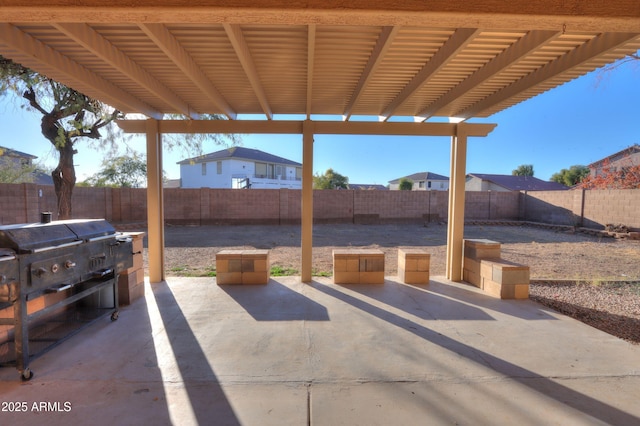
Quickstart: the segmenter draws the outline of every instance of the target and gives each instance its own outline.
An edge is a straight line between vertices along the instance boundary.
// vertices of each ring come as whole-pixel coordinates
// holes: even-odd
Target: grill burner
[[[0,364],[15,364],[25,381],[33,375],[28,366],[30,358],[51,347],[79,327],[70,327],[68,323],[84,324],[110,313],[113,321],[118,315],[117,274],[132,266],[132,246],[131,239],[117,232],[105,219],[92,220],[74,220],[0,226],[0,311],[13,311],[13,318],[0,318],[0,326],[7,326],[7,342],[0,344]],[[55,323],[65,325],[60,327],[54,327]],[[64,336],[60,336],[60,330],[65,330]],[[52,293],[56,296],[46,296]]]

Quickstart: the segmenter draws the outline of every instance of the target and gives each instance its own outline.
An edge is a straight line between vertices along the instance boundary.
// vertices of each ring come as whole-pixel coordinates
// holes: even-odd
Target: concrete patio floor
[[[145,298],[121,309],[118,322],[104,318],[30,363],[35,375],[30,382],[21,382],[15,368],[0,368],[0,424],[192,425],[439,425],[640,424],[640,348],[527,300],[517,301],[497,300],[468,285],[433,277],[429,285],[417,286],[403,284],[389,276],[383,285],[333,285],[330,278],[316,278],[312,285],[301,284],[298,277],[276,277],[264,286],[216,286],[214,278],[170,278],[166,283],[147,285]],[[26,402],[26,412],[9,412],[10,403]]]

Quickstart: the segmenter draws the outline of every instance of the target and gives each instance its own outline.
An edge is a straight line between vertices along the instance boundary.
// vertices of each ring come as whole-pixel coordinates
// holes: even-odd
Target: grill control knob
[[[68,269],[70,269],[76,267],[76,263],[70,260],[67,260],[65,263],[65,267]]]
[[[39,277],[45,275],[47,272],[47,270],[43,267],[41,267],[37,269],[33,272]]]
[[[56,273],[57,273],[59,269],[59,265],[57,264],[53,264],[51,267],[51,272],[55,274]]]

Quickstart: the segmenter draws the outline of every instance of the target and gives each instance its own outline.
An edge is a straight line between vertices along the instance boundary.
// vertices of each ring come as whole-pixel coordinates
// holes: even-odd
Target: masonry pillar
[[[446,275],[447,279],[458,282],[462,281],[462,269],[464,226],[465,182],[466,166],[467,136],[464,130],[464,124],[458,124],[456,127],[456,135],[452,137],[451,148],[450,180],[448,214],[447,246]]]
[[[163,198],[162,175],[162,141],[158,126],[158,121],[154,119],[150,119],[146,120],[147,150],[147,210],[148,232],[148,248],[149,278],[151,283],[157,283],[165,280],[164,263],[164,213]]]
[[[314,128],[312,120],[305,120],[303,123],[303,150],[302,185],[301,224],[301,256],[302,260],[301,271],[301,282],[310,283],[312,279],[312,249],[313,219],[313,135]]]

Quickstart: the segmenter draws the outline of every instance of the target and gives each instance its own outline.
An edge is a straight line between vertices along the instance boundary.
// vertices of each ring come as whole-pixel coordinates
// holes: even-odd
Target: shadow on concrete
[[[387,305],[403,311],[425,320],[461,320],[492,321],[496,320],[487,313],[468,303],[463,303],[428,291],[429,285],[413,286],[399,283],[386,279],[384,285],[358,284],[345,284],[340,286]]]
[[[315,281],[311,284],[317,290],[399,328],[408,331],[429,342],[450,351],[455,354],[492,369],[497,373],[504,375],[518,383],[583,413],[608,424],[618,424],[623,425],[640,424],[640,418],[586,395],[569,388],[550,379],[486,352],[482,351],[409,320],[365,301],[344,293],[321,283]]]
[[[241,424],[229,402],[220,384],[187,319],[166,282],[153,285],[153,292],[175,359],[191,404],[193,414],[199,425],[212,424],[237,425]]]
[[[291,289],[271,279],[267,285],[223,285],[219,287],[238,303],[248,313],[257,321],[329,321],[329,316],[326,307]]]
[[[528,300],[504,300],[477,292],[471,284],[460,283],[469,287],[469,289],[447,285],[437,281],[432,280],[429,285],[423,287],[424,291],[460,300],[497,312],[507,315],[526,320],[556,320],[556,318]],[[404,285],[403,288],[418,288],[418,286]],[[529,307],[535,306],[532,309],[522,309],[523,304]]]
[[[143,297],[120,311],[119,319],[113,323],[108,317],[102,318],[81,330],[49,351],[31,361],[34,377],[28,382],[22,382],[15,368],[0,369],[0,401],[30,401],[28,411],[0,412],[0,424],[30,425],[55,424],[87,424],[89,419],[95,424],[121,424],[124,419],[133,419],[141,424],[171,424],[171,420],[154,340],[150,313]],[[39,412],[31,407],[40,401],[55,403],[69,402],[71,409],[55,412]]]

